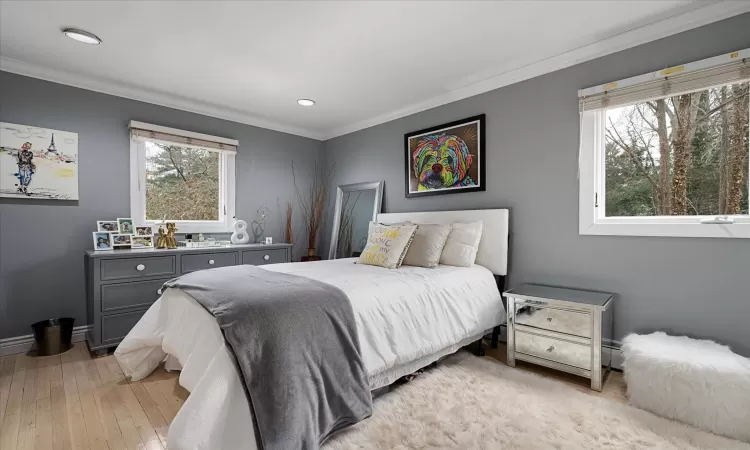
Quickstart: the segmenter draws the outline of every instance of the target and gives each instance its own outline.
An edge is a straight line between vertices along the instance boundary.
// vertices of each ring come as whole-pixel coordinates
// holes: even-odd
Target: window
[[[750,213],[748,204],[750,169],[749,123],[750,119],[750,67],[747,60],[750,50],[739,52],[580,91],[581,118],[580,177],[580,234],[712,237],[750,237]]]
[[[233,140],[136,122],[131,122],[131,216],[138,224],[157,225],[163,220],[176,222],[179,232],[191,233],[206,232],[231,232],[231,221],[234,216],[234,160],[237,142]]]

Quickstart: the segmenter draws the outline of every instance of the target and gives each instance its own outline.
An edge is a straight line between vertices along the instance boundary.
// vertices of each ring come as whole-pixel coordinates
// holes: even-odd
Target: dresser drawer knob
[[[553,318],[552,317],[548,317],[547,320],[547,322],[552,322]]]
[[[208,262],[209,265],[214,265],[215,263],[216,262],[212,259],[211,258]]]
[[[555,347],[554,349],[554,346],[551,346],[545,351],[550,352],[554,351]]]
[[[267,261],[270,259],[270,256],[266,254],[267,255],[264,255],[263,259]]]
[[[138,264],[136,267],[136,270],[141,271],[145,270],[146,266],[142,264]]]

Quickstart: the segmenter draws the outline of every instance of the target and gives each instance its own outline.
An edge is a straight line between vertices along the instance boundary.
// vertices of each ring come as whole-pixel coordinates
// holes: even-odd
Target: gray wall
[[[578,129],[577,94],[578,89],[750,47],[750,13],[736,17],[503,88],[327,141],[325,148],[327,162],[336,166],[334,185],[385,180],[383,212],[397,212],[508,207],[511,211],[510,287],[525,282],[547,283],[619,293],[615,308],[616,339],[632,331],[645,332],[657,329],[719,340],[741,353],[750,357],[750,240],[579,236],[577,168]],[[487,113],[487,192],[405,199],[403,134],[482,113]],[[330,235],[330,218],[326,235]]]
[[[35,321],[56,316],[75,316],[77,325],[86,324],[83,255],[84,250],[92,247],[91,232],[96,230],[96,220],[129,217],[129,144],[128,121],[135,120],[240,140],[237,159],[237,217],[250,221],[256,219],[257,208],[264,204],[270,210],[265,233],[279,243],[282,237],[277,201],[284,208],[286,200],[294,200],[290,165],[293,158],[300,179],[309,180],[309,174],[301,174],[317,161],[323,163],[323,144],[318,141],[255,127],[20,76],[0,71],[0,121],[71,131],[79,134],[79,182],[80,200],[75,202],[0,199],[0,339],[31,333],[30,324]],[[296,236],[302,236],[302,225],[298,213],[295,222]],[[295,250],[297,259],[306,251],[302,242]],[[303,193],[309,183],[303,182]]]

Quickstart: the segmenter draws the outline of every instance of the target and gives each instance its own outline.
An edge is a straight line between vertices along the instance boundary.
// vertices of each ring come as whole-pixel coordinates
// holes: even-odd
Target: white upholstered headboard
[[[377,223],[390,224],[408,221],[418,224],[449,224],[457,222],[465,223],[483,221],[484,226],[477,256],[476,263],[485,267],[496,275],[505,276],[507,272],[509,213],[508,209],[489,209],[485,210],[471,210],[401,213],[382,213],[377,216]]]

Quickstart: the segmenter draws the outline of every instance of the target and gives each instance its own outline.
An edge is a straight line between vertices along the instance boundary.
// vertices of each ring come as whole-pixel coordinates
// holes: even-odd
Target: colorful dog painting
[[[484,182],[484,114],[466,119],[411,133],[405,135],[406,165],[406,198],[414,197],[462,192],[482,191],[486,189]]]

